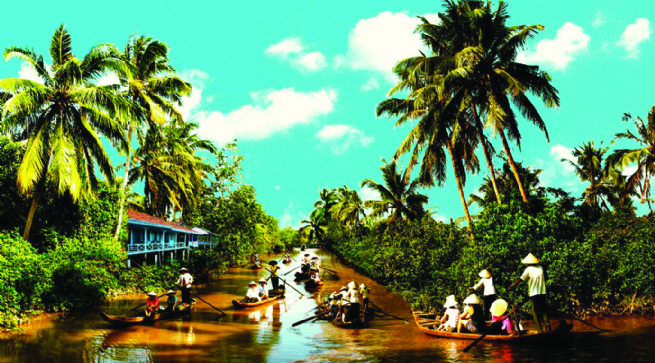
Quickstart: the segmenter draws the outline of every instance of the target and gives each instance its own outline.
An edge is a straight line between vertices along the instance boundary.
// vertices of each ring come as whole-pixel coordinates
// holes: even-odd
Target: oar
[[[463,352],[467,352],[474,347],[474,346],[485,338],[487,334],[485,333],[480,336],[480,337],[473,341],[473,342],[463,349]]]
[[[512,312],[514,316],[515,324],[516,322],[516,328],[518,332],[519,340],[521,337],[521,331],[520,326],[517,315],[516,316],[514,305],[512,305]]]
[[[383,314],[394,318],[405,322],[408,323],[410,322],[402,318],[389,314],[385,312],[376,305],[371,301],[369,299],[369,304],[370,304],[376,308],[377,308],[379,312]]]
[[[321,268],[325,270],[333,273],[338,273],[336,272],[338,271],[334,270],[321,266]]]
[[[301,267],[302,266],[297,266],[297,267],[291,270],[284,274],[285,275],[286,275],[297,269]]]
[[[285,285],[289,286],[290,287],[301,295],[301,296],[305,294],[302,293],[298,290],[286,282],[286,280],[282,279],[281,279]]]
[[[593,324],[587,322],[572,315],[570,315],[568,316],[574,319],[590,326],[599,330],[603,332],[609,332],[609,331],[598,327],[593,325]]]
[[[191,293],[189,294],[197,298],[211,307],[220,312],[224,315],[228,315],[227,314],[214,306],[203,299],[197,295],[193,293]]]
[[[292,327],[295,327],[304,323],[311,320],[316,319],[323,316],[328,314],[331,311],[329,311],[316,315],[314,315],[310,317],[296,322],[292,324]]]

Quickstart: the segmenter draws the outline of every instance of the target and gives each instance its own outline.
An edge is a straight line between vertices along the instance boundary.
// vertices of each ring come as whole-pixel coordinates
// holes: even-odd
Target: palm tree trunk
[[[130,168],[130,163],[131,157],[130,153],[131,149],[131,142],[133,130],[134,126],[130,124],[128,131],[128,146],[126,154],[127,154],[125,168],[125,173],[120,192],[121,192],[119,203],[119,210],[117,224],[114,237],[114,241],[118,241],[119,236],[122,223],[124,208],[128,191],[127,192],[128,179]]]
[[[458,175],[451,142],[449,137],[447,141],[447,146],[450,156],[454,170],[454,173],[460,197],[462,201],[469,227],[470,234],[472,239],[474,239],[473,225],[468,209],[463,191],[462,185],[460,179]]]
[[[524,188],[519,175],[518,170],[515,163],[513,158],[508,144],[506,138],[502,129],[498,130],[505,151],[507,155],[509,162],[514,174],[522,196],[523,202],[528,203],[527,195]]]
[[[27,220],[23,236],[24,241],[28,241],[29,234],[33,220],[37,207],[39,197],[39,193],[35,191],[33,197],[31,206],[29,211]]]
[[[485,138],[482,126],[476,110],[475,106],[472,106],[473,113],[477,123],[477,130],[480,137],[480,141],[482,146],[483,153],[489,169],[490,171],[490,175],[492,183],[498,204],[502,206],[502,204],[496,181],[494,169],[484,141]]]

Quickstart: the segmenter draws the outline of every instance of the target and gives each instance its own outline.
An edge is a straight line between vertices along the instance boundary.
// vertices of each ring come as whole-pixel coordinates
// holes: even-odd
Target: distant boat
[[[104,312],[100,312],[102,319],[118,326],[122,326],[141,325],[154,323],[155,321],[162,320],[172,319],[187,315],[189,315],[192,309],[192,306],[188,304],[180,304],[180,309],[172,312],[164,311],[154,314],[150,316],[145,316],[145,312],[135,316],[119,315],[109,315]]]

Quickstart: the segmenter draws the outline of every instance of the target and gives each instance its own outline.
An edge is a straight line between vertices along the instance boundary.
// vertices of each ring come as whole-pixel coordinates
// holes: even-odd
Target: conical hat
[[[529,253],[522,261],[523,264],[536,264],[540,262],[533,254]]]
[[[463,303],[466,304],[482,304],[482,301],[474,294],[472,294],[465,299]]]
[[[490,309],[491,314],[498,317],[502,316],[507,310],[508,305],[506,301],[502,299],[497,299],[499,300],[494,301],[491,306]]]
[[[152,291],[148,293],[147,296],[157,296],[157,294],[153,291]]]
[[[448,296],[444,305],[444,307],[458,306],[456,305],[458,304],[454,295],[449,295],[451,296]]]
[[[256,283],[253,281],[252,280],[249,284],[249,286],[255,286],[258,284]]]
[[[172,290],[170,290],[165,294],[169,295],[172,294],[176,294],[176,292]]]
[[[347,286],[350,288],[354,288],[352,289],[356,288],[357,285],[356,285],[355,281],[351,281]]]
[[[488,270],[486,268],[479,273],[479,276],[482,278],[491,278],[492,276]]]
[[[258,282],[263,283],[261,282],[266,283],[267,283],[267,280],[265,278],[261,278]]]

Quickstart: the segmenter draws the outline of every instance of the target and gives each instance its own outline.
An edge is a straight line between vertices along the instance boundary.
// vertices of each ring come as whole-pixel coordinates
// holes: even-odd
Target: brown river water
[[[655,319],[651,317],[629,317],[589,320],[595,325],[611,331],[599,334],[586,325],[576,322],[573,333],[557,344],[512,344],[482,341],[467,353],[461,352],[471,342],[436,338],[425,335],[414,324],[409,306],[402,298],[338,261],[335,256],[321,250],[310,250],[322,257],[322,265],[338,271],[338,278],[325,274],[325,285],[317,292],[309,293],[302,284],[293,283],[293,272],[283,277],[304,296],[288,288],[284,301],[249,310],[233,310],[231,301],[245,295],[248,283],[269,274],[264,270],[257,271],[244,268],[233,268],[221,280],[195,286],[195,293],[211,304],[226,312],[227,316],[217,319],[220,314],[199,300],[190,318],[157,322],[153,325],[116,329],[100,318],[99,311],[103,310],[110,314],[123,314],[146,300],[144,295],[123,296],[88,311],[65,314],[47,314],[39,317],[20,334],[0,335],[0,362],[289,362],[550,362],[655,362]],[[390,318],[372,320],[366,329],[341,329],[324,321],[310,322],[294,327],[293,322],[309,317],[313,308],[331,292],[352,281],[368,284],[371,289],[371,301],[388,313],[409,320],[410,324]],[[281,265],[281,275],[299,265],[293,262],[290,266]],[[267,261],[282,255],[264,256]],[[293,256],[299,260],[300,252]]]

